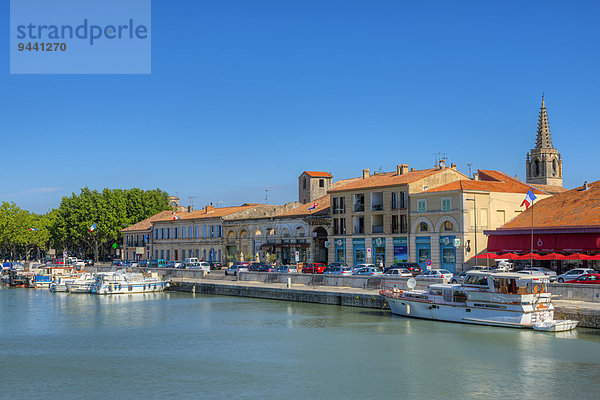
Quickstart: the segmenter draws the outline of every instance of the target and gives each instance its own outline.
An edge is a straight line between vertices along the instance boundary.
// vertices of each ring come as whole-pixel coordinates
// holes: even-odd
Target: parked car
[[[176,261],[172,260],[173,261],[169,261],[166,265],[166,268],[179,268],[183,267],[184,264],[180,261]]]
[[[323,274],[330,275],[352,275],[353,273],[353,269],[349,267],[345,264],[343,264],[332,266],[332,264],[331,264],[324,270]]]
[[[565,283],[586,284],[600,284],[600,274],[596,273],[591,273],[589,274],[584,274],[573,280],[568,281]]]
[[[149,263],[149,260],[140,260],[138,264],[139,264],[140,267],[147,267]]]
[[[211,271],[212,270],[221,270],[223,266],[223,264],[222,263],[213,261],[209,261]]]
[[[428,270],[417,276],[417,278],[421,278],[446,279],[450,280],[453,278],[453,274],[449,271],[445,269],[430,269],[432,270]]]
[[[328,264],[327,268],[336,267],[347,267],[349,266],[345,263],[337,262],[332,263]]]
[[[202,270],[208,272],[206,273],[210,273],[210,264],[207,262],[202,261],[200,262],[194,262],[190,265],[188,265],[187,269],[194,270]],[[182,266],[184,265],[182,264],[181,264]]]
[[[201,261],[197,258],[195,257],[191,257],[189,258],[185,258],[183,263],[186,267],[192,265],[193,263],[197,263]]]
[[[87,259],[84,261],[85,265],[86,266],[94,266],[94,260],[92,259]]]
[[[384,272],[390,269],[395,268],[408,269],[411,273],[414,276],[418,275],[422,273],[422,270],[420,266],[416,263],[401,262],[397,262],[393,264],[388,268],[386,268]]]
[[[303,267],[302,271],[303,273],[318,274],[323,274],[323,273],[327,267],[324,263],[310,263]]]
[[[114,266],[121,266],[121,264],[122,260],[118,259],[114,259],[113,261],[112,259],[111,265]]]
[[[557,276],[557,280],[559,283],[563,283],[567,281],[574,280],[575,280],[580,276],[584,274],[591,274],[595,273],[595,270],[587,268],[576,268]]]
[[[359,269],[367,267],[375,267],[375,265],[374,264],[360,263],[362,264],[358,264],[354,265],[353,270],[354,272],[358,270]]]
[[[363,275],[378,276],[383,274],[382,270],[378,267],[372,266],[368,266],[356,269],[353,273],[353,275]]]
[[[398,277],[411,277],[413,276],[411,272],[408,269],[404,268],[390,268],[383,274],[387,276]]]
[[[532,267],[534,268],[528,267],[530,268],[525,268],[515,272],[520,273],[538,272],[540,274],[544,275],[549,278],[550,282],[554,282],[557,278],[557,276],[556,272],[546,268],[538,267]]]
[[[261,270],[265,265],[265,264],[258,262],[251,262],[248,267],[248,271],[252,271],[256,272],[261,271]]]
[[[246,272],[248,271],[249,263],[245,262],[236,262],[231,266],[227,269],[225,271],[225,275],[231,275],[236,276],[238,272]]]
[[[461,283],[463,282],[465,277],[468,272],[473,272],[470,270],[466,270],[468,271],[463,271],[455,276],[454,274],[450,281],[450,283],[456,284]]]
[[[292,265],[282,265],[277,268],[277,272],[282,273],[298,273],[298,270],[296,266]]]

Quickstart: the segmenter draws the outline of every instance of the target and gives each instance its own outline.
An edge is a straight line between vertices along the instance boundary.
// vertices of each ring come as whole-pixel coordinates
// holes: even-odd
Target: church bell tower
[[[527,155],[526,162],[526,182],[532,184],[537,184],[563,187],[563,174],[561,154],[554,148],[552,144],[548,118],[544,97],[542,95],[542,103],[540,109],[538,123],[537,135],[535,148],[530,151]]]

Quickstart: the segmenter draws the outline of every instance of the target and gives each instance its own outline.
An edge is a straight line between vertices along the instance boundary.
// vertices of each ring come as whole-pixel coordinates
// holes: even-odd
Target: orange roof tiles
[[[539,201],[535,201],[534,205],[515,218],[504,225],[500,230],[509,229],[516,229],[531,228],[532,224],[531,220],[533,212],[533,228],[583,227],[600,226],[600,180],[589,185],[589,189],[585,190],[581,187],[570,190]]]
[[[455,181],[427,191],[428,193],[433,192],[437,192],[463,190],[475,190],[495,192],[516,193],[527,193],[531,186],[511,177],[500,171],[486,170],[478,170],[479,176],[479,180],[465,180]],[[534,194],[543,194],[545,193],[533,188]]]
[[[211,211],[207,212],[206,208],[189,212],[187,211],[183,211],[171,212],[167,215],[161,218],[156,219],[155,222],[163,222],[172,220],[175,215],[179,217],[179,219],[184,220],[221,217],[233,214],[234,213],[252,208],[257,206],[257,204],[246,204],[248,205],[239,206],[215,208]]]
[[[451,168],[440,169],[436,168],[422,170],[410,171],[404,174],[400,175],[396,172],[378,173],[370,176],[364,179],[360,178],[352,181],[350,183],[329,189],[329,193],[363,189],[368,189],[392,186],[411,183]]]
[[[164,218],[170,215],[174,212],[168,209],[167,211],[162,211],[157,214],[137,223],[127,227],[121,230],[121,232],[139,231],[148,230],[151,228],[153,222]]]
[[[295,208],[289,211],[279,215],[284,217],[293,216],[321,215],[328,215],[330,210],[330,195],[327,195],[305,204],[302,204]],[[309,208],[313,206],[314,202],[318,205],[315,209],[309,210]]]
[[[312,177],[324,177],[331,178],[332,176],[331,174],[327,172],[317,171],[305,171],[302,173],[305,173]]]

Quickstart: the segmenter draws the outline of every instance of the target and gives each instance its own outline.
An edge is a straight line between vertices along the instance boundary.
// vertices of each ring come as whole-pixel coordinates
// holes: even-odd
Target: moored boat
[[[409,280],[409,290],[399,290],[397,283],[387,282],[383,284],[380,292],[387,300],[393,313],[403,316],[444,321],[531,329],[551,331],[562,331],[572,329],[577,325],[577,321],[563,320],[554,320],[554,308],[551,302],[551,295],[546,289],[549,280],[544,277],[523,275],[515,273],[473,272],[467,274],[462,284],[433,284],[426,290],[414,290],[415,280]]]
[[[69,293],[92,293],[96,283],[96,274],[90,273],[84,273],[74,280],[66,283],[66,288]]]
[[[122,294],[158,292],[162,291],[169,286],[169,282],[159,278],[157,274],[149,275],[140,273],[127,273],[122,271],[118,271],[111,275],[99,274],[96,278],[96,282],[92,289],[92,293],[105,295],[112,294]]]

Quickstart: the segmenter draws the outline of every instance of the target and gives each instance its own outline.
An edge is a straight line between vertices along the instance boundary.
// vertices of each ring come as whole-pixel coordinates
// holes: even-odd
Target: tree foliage
[[[39,258],[40,254],[52,247],[62,252],[66,250],[75,254],[92,255],[96,260],[100,254],[106,254],[113,243],[121,241],[121,229],[141,221],[161,211],[169,209],[168,197],[167,193],[159,189],[145,191],[137,188],[125,190],[119,189],[104,189],[100,192],[84,187],[79,194],[72,193],[71,197],[63,197],[59,207],[44,215],[37,215],[21,209],[13,203],[3,202],[0,208],[0,251],[12,258]],[[97,229],[89,231],[94,223]],[[29,230],[34,227],[37,231]]]

